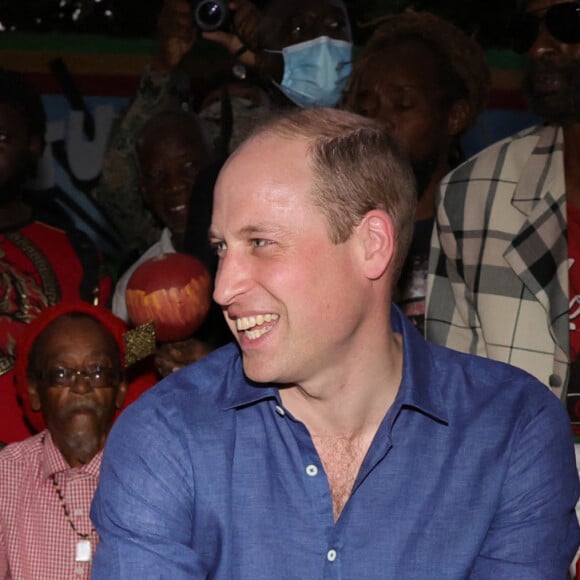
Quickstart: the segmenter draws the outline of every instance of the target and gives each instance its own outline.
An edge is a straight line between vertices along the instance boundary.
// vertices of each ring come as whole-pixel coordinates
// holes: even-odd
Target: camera
[[[193,16],[196,26],[203,31],[213,31],[226,29],[230,18],[230,13],[227,0],[190,0],[193,12]]]

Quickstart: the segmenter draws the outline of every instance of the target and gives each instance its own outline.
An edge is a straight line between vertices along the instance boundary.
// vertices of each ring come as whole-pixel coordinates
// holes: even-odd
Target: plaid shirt
[[[44,431],[21,442],[8,445],[0,453],[0,577],[27,580],[89,579],[91,562],[75,562],[76,545],[79,538],[67,521],[51,478],[52,474],[61,486],[63,495],[76,529],[82,533],[90,533],[93,556],[98,538],[89,517],[90,506],[97,484],[102,452],[98,453],[88,464],[80,468],[71,468],[53,443],[48,431]]]
[[[569,370],[568,271],[567,231],[562,129],[551,126],[536,126],[493,145],[452,172],[442,182],[437,202],[436,225],[432,240],[427,290],[426,335],[431,341],[462,351],[510,363],[532,373],[564,400]]]

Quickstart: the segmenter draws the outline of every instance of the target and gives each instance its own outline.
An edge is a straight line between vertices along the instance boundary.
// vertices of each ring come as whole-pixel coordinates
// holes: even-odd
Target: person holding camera
[[[159,239],[161,226],[143,202],[138,185],[138,162],[134,143],[145,121],[177,97],[189,108],[199,113],[213,146],[223,158],[250,133],[252,128],[270,115],[273,110],[321,105],[335,106],[350,72],[351,48],[351,30],[345,5],[341,0],[300,0],[290,3],[283,0],[268,0],[261,5],[245,0],[227,3],[202,0],[165,0],[158,18],[159,55],[143,74],[139,89],[128,110],[113,132],[103,163],[101,182],[93,192],[93,196],[107,211],[125,239],[129,263]],[[199,53],[194,47],[205,40],[225,48],[229,56],[216,58],[214,52]],[[214,21],[198,24],[203,16],[214,17]],[[218,23],[220,30],[208,30]],[[313,68],[312,62],[319,62],[321,66]]]

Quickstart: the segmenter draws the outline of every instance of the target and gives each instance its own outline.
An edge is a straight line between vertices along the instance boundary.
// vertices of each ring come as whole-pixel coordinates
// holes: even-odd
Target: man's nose
[[[240,254],[236,254],[228,250],[225,255],[221,258],[219,263],[215,281],[213,297],[216,302],[221,306],[228,306],[234,302],[237,296],[247,291],[251,283],[251,269],[249,259]]]
[[[542,21],[539,26],[538,33],[533,43],[528,52],[528,55],[532,58],[536,59],[545,56],[545,55],[556,51],[559,43],[549,32],[544,22]]]
[[[77,371],[76,375],[73,376],[72,382],[69,388],[71,392],[75,392],[80,394],[84,394],[92,391],[91,380],[89,376],[82,371]]]
[[[179,191],[189,186],[188,182],[180,172],[176,171],[171,173],[167,175],[165,185],[166,189],[170,191]]]

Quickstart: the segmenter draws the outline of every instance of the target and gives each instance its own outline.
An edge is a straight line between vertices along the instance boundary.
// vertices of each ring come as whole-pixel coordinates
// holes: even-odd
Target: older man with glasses
[[[46,309],[28,325],[25,333],[18,345],[16,371],[19,392],[23,401],[27,420],[38,428],[46,424],[46,429],[21,442],[8,445],[0,454],[0,578],[43,579],[89,578],[92,560],[98,538],[89,516],[89,509],[99,476],[103,446],[117,410],[122,407],[127,387],[124,370],[126,366],[125,323],[103,308],[80,302],[60,304]]]
[[[443,180],[437,203],[437,227],[433,237],[429,269],[426,332],[428,339],[455,349],[503,361],[522,368],[534,375],[567,404],[574,424],[579,420],[580,374],[577,369],[580,350],[580,143],[580,1],[528,0],[515,20],[513,29],[515,48],[528,54],[524,87],[531,109],[545,121],[493,145],[459,167]]]

